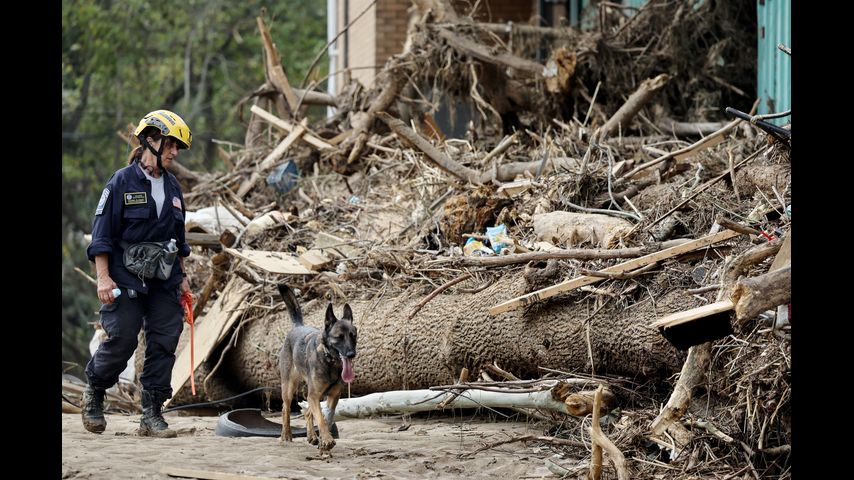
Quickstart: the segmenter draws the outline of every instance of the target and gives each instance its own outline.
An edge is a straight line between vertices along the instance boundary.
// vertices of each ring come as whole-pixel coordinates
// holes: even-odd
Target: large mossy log
[[[477,294],[446,294],[436,297],[423,307],[411,321],[405,319],[425,294],[413,289],[391,299],[388,295],[375,305],[367,301],[350,301],[358,331],[358,356],[354,364],[356,379],[351,385],[352,395],[403,389],[420,389],[454,382],[463,366],[476,373],[482,364],[495,362],[523,378],[541,377],[544,373],[538,366],[580,373],[590,373],[586,320],[590,314],[581,293],[563,295],[528,310],[520,309],[489,318],[487,307],[524,293],[524,280],[507,276]],[[685,358],[648,324],[666,314],[698,306],[698,300],[677,290],[652,300],[646,294],[630,307],[611,301],[591,319],[589,335],[596,374],[623,374],[635,378],[665,377],[677,371]],[[278,385],[277,359],[282,340],[292,324],[280,302],[278,307],[265,316],[244,323],[234,347],[229,353],[223,373],[240,380],[244,389]],[[312,301],[302,305],[306,324],[317,327],[322,324],[325,303]],[[340,315],[342,304],[335,304],[335,312]]]

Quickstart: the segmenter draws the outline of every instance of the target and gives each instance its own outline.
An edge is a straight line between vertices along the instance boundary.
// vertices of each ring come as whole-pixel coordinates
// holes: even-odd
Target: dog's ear
[[[334,313],[332,303],[330,302],[326,310],[325,317],[325,329],[328,331],[337,320]]]
[[[349,304],[345,304],[343,311],[343,319],[348,321],[353,322],[353,315],[352,310]]]

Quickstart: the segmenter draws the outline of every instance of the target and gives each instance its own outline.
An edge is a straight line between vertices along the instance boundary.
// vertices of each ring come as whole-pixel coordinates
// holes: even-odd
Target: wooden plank
[[[791,247],[790,243],[791,233],[791,228],[787,233],[782,245],[768,271],[772,272],[791,265]]]
[[[297,127],[289,122],[281,119],[261,108],[256,105],[252,105],[251,111],[263,119],[277,127],[289,133],[293,131]],[[336,149],[332,145],[317,137],[309,133],[306,133],[300,138],[304,141],[314,146],[319,149]]]
[[[261,163],[258,169],[261,173],[273,167],[276,161],[278,161],[281,156],[285,154],[292,144],[302,137],[307,132],[307,123],[308,119],[304,118],[287,136]]]
[[[185,232],[185,239],[189,245],[196,245],[215,248],[220,247],[220,235],[196,232]]]
[[[195,346],[195,356],[192,371],[204,362],[242,311],[236,309],[250,291],[251,285],[235,275],[224,288],[220,296],[210,309],[207,314],[197,319],[194,326]],[[173,398],[190,378],[190,351],[189,343],[179,353],[173,366],[171,386],[173,390]],[[168,405],[171,399],[164,404]]]
[[[600,270],[605,273],[622,273],[701,248],[742,235],[741,233],[729,230],[725,230],[716,234],[710,235],[669,248],[610,267]],[[582,276],[515,298],[489,308],[489,314],[493,316],[503,312],[526,306],[567,291],[604,280],[602,277]]]
[[[182,478],[191,478],[203,480],[281,480],[280,478],[266,477],[246,475],[220,472],[190,469],[169,466],[165,466],[160,469],[160,474]]]
[[[324,253],[337,257],[344,258],[349,258],[357,256],[360,254],[360,249],[348,244],[350,240],[344,239],[322,232],[318,232],[315,241],[313,249],[321,249]]]
[[[297,259],[303,266],[312,271],[318,271],[324,267],[332,263],[333,259],[326,255],[320,250],[312,249],[300,255]]]
[[[666,316],[652,323],[651,326],[655,328],[662,327],[670,327],[691,321],[700,318],[728,311],[734,309],[734,305],[729,299],[688,310],[674,313]]]
[[[232,255],[247,261],[253,265],[266,271],[271,273],[288,274],[311,274],[315,273],[305,267],[298,261],[296,257],[286,253],[269,251],[247,250],[249,249],[238,250],[224,247],[223,250]]]
[[[505,195],[509,198],[524,192],[528,190],[532,185],[532,180],[520,180],[518,181],[510,182],[502,184],[497,190],[497,194],[501,195],[501,194]]]

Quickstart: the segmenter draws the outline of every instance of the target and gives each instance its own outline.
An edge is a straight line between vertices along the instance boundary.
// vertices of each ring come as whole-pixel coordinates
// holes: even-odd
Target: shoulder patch
[[[102,215],[105,206],[110,194],[110,189],[108,187],[103,190],[98,204],[96,210],[95,215]]]

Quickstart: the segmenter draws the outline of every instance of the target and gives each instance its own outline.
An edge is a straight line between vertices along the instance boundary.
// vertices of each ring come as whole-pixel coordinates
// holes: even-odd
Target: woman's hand
[[[112,290],[118,287],[117,285],[108,274],[99,275],[97,282],[97,293],[99,300],[102,304],[112,304],[115,299]]]
[[[188,278],[185,274],[181,284],[181,292],[182,294],[186,292],[192,293],[191,292]]]

